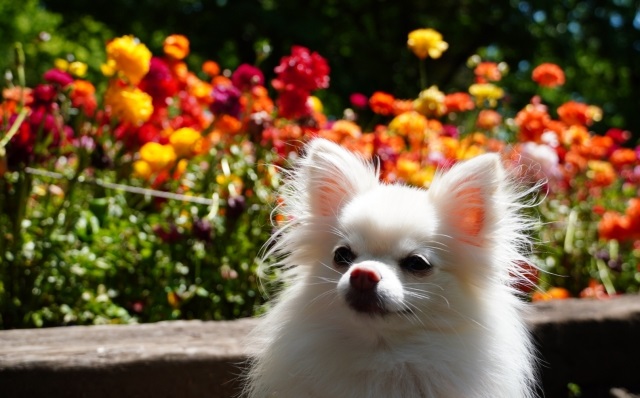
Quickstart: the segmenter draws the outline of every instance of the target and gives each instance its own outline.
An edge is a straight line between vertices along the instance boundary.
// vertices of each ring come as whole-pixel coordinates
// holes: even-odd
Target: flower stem
[[[616,290],[610,277],[609,272],[606,265],[603,260],[597,258],[596,262],[598,270],[598,273],[608,295],[616,295]]]
[[[426,64],[425,59],[420,58],[422,59],[419,59],[419,67],[421,90],[426,88],[427,86],[427,81]]]
[[[23,93],[26,86],[25,67],[25,57],[24,50],[21,42],[16,42],[14,46],[15,50],[16,58],[16,69],[18,76],[18,82],[20,89],[20,93],[19,106],[22,108],[24,105],[24,95]]]

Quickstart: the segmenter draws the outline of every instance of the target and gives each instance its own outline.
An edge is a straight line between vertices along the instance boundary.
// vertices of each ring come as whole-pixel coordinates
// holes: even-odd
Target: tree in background
[[[91,58],[93,47],[111,35],[134,34],[153,48],[159,48],[163,37],[171,33],[181,33],[190,38],[193,55],[189,61],[196,63],[208,58],[218,61],[223,67],[232,68],[243,62],[262,62],[263,70],[271,70],[294,43],[306,46],[328,58],[332,72],[331,93],[324,93],[323,99],[330,112],[336,115],[346,105],[351,92],[362,92],[369,95],[376,89],[392,92],[399,97],[413,98],[420,90],[416,58],[397,44],[406,42],[408,32],[416,28],[431,27],[443,33],[445,40],[454,44],[437,62],[429,63],[427,72],[428,84],[438,84],[443,91],[458,89],[457,81],[468,81],[467,58],[478,53],[484,60],[506,61],[511,70],[502,84],[513,95],[509,100],[515,110],[529,101],[536,88],[530,78],[533,66],[543,62],[554,62],[562,65],[567,75],[566,93],[563,97],[551,91],[544,93],[544,100],[552,105],[558,105],[572,96],[604,108],[604,125],[630,129],[637,137],[640,133],[640,112],[634,89],[640,87],[640,10],[633,0],[562,0],[519,1],[459,0],[444,2],[373,0],[312,0],[302,3],[296,0],[93,0],[49,0],[17,2],[0,0],[0,33],[3,37],[2,52],[13,41],[18,40],[33,44],[43,40],[41,32],[51,33],[51,42],[33,45],[57,56],[72,53],[85,62],[100,62]]]

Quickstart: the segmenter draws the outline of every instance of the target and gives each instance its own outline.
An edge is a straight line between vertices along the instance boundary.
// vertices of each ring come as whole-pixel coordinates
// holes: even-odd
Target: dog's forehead
[[[410,242],[419,242],[432,237],[434,233],[438,222],[434,208],[429,202],[426,191],[408,187],[393,185],[382,185],[374,189],[354,197],[343,209],[340,215],[340,222],[343,228],[352,238],[369,247],[381,248],[382,247],[395,248],[412,245]]]

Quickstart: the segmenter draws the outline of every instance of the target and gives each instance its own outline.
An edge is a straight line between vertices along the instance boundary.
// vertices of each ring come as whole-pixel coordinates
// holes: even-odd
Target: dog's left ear
[[[452,232],[460,240],[475,246],[482,246],[486,232],[497,221],[501,187],[505,183],[506,175],[498,154],[485,154],[464,162],[454,165],[449,171],[437,176],[434,180],[429,190],[429,194],[433,202],[437,207],[439,212],[449,226],[454,227]]]
[[[308,195],[307,200],[308,209],[313,215],[333,217],[337,216],[341,208],[345,205],[357,194],[370,189],[378,184],[378,175],[374,167],[363,159],[335,143],[324,139],[315,139],[306,146],[306,155],[302,160],[297,177],[298,183],[305,187],[304,191]]]

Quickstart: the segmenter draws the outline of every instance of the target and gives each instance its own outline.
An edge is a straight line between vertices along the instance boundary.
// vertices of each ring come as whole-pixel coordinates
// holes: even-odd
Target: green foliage
[[[0,267],[0,324],[2,328],[75,324],[148,322],[172,319],[228,319],[251,315],[262,300],[255,275],[257,251],[269,235],[269,192],[257,178],[253,165],[241,157],[219,152],[208,159],[214,168],[223,155],[236,161],[230,162],[232,173],[243,177],[257,194],[247,199],[247,209],[234,218],[217,216],[216,207],[225,205],[223,201],[209,206],[103,189],[74,177],[69,180],[56,175],[35,176],[17,172],[7,173],[0,183],[0,251],[4,253]],[[218,187],[206,177],[202,169],[195,167],[188,172],[196,190],[211,193]],[[16,209],[17,199],[28,205],[28,211]],[[103,179],[113,179],[113,173],[105,171],[98,174]]]
[[[13,49],[15,43],[21,43],[29,63],[26,73],[27,83],[34,83],[39,81],[43,72],[50,68],[52,58],[62,58],[71,61],[76,60],[89,64],[89,71],[88,78],[96,77],[100,70],[100,65],[104,62],[103,53],[104,43],[114,35],[108,27],[89,16],[79,16],[73,19],[65,18],[60,14],[49,11],[42,7],[41,2],[37,0],[14,1],[10,0],[0,0],[0,55],[0,69],[3,73],[15,70],[15,59]]]

